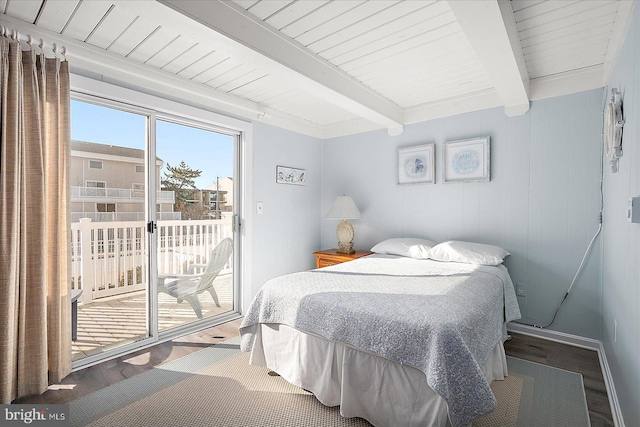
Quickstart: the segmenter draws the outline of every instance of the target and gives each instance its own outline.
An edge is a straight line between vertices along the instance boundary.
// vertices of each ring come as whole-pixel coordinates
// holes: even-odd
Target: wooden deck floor
[[[72,343],[72,356],[74,360],[101,352],[123,344],[134,342],[145,337],[147,333],[146,320],[146,291],[137,291],[121,295],[94,300],[91,304],[78,304],[78,327],[77,340]],[[158,293],[158,308],[159,330],[162,331],[199,320],[188,302],[177,303],[176,299],[164,293]],[[233,291],[231,274],[217,277],[214,284],[219,301],[221,307],[216,306],[209,292],[204,292],[198,296],[202,307],[203,317],[207,318],[233,310]]]

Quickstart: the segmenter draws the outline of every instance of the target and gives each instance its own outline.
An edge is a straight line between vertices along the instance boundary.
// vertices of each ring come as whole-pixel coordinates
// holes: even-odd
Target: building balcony
[[[144,212],[71,212],[71,222],[76,223],[80,221],[80,219],[87,218],[91,219],[94,222],[110,222],[133,221],[145,221]],[[156,219],[162,221],[181,220],[181,212],[158,212]]]
[[[71,202],[95,202],[108,203],[123,202],[144,203],[145,199],[145,194],[144,190],[135,189],[113,188],[83,187],[71,186]],[[157,203],[164,204],[171,204],[175,203],[175,191],[157,191]]]

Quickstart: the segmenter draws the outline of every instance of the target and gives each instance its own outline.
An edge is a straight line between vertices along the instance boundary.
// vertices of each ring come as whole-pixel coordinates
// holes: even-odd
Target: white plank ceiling
[[[217,1],[163,0],[159,1],[101,0],[0,0],[0,25],[66,48],[72,70],[81,74],[94,73],[109,79],[167,94],[218,111],[250,119],[258,119],[321,138],[386,127],[391,134],[399,134],[407,123],[502,105],[509,116],[526,113],[530,100],[565,94],[604,86],[623,42],[636,2],[629,0],[577,1],[469,0],[249,0]]]

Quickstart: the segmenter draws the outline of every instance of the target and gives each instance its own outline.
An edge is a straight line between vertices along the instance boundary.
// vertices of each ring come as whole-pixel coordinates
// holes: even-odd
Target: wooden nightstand
[[[316,268],[320,268],[338,264],[350,261],[372,254],[374,252],[364,251],[356,251],[355,253],[349,254],[340,253],[335,249],[326,250],[314,252],[316,259]]]

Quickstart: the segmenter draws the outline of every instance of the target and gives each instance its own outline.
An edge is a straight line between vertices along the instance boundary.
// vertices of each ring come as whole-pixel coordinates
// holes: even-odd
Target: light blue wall
[[[619,172],[614,174],[606,164],[605,183],[604,237],[603,248],[603,294],[602,339],[626,426],[640,426],[640,233],[640,224],[627,223],[626,214],[628,198],[640,196],[640,8],[636,8],[635,15],[609,83],[608,92],[615,87],[623,93],[623,105],[626,121],[623,132],[623,156],[619,162]],[[617,321],[617,335],[614,340],[614,320]]]
[[[409,125],[401,136],[391,137],[384,130],[325,140],[323,147],[322,214],[326,214],[334,198],[343,193],[353,197],[363,214],[362,220],[354,221],[356,249],[366,250],[381,240],[389,237],[414,236],[440,241],[455,239],[500,245],[512,253],[506,262],[514,281],[526,284],[527,297],[519,298],[525,323],[540,325],[548,323],[566,291],[588,244],[598,227],[600,203],[600,149],[602,89],[534,102],[525,116],[509,118],[498,108]],[[600,276],[600,245],[598,241],[584,270],[551,329],[596,339],[600,338],[601,283]],[[487,135],[491,137],[491,183],[443,184],[441,178],[443,141],[465,139]],[[396,147],[415,145],[436,142],[436,161],[437,184],[397,186]],[[322,247],[336,247],[335,221],[322,220]]]
[[[253,204],[248,208],[253,210],[252,283],[248,284],[252,290],[251,295],[255,295],[266,280],[287,273],[314,268],[315,260],[312,253],[318,249],[320,234],[321,140],[259,122],[254,122],[253,137]],[[306,186],[280,184],[275,183],[276,165],[305,169]],[[265,212],[261,215],[255,215],[255,203],[259,201],[263,202]]]

